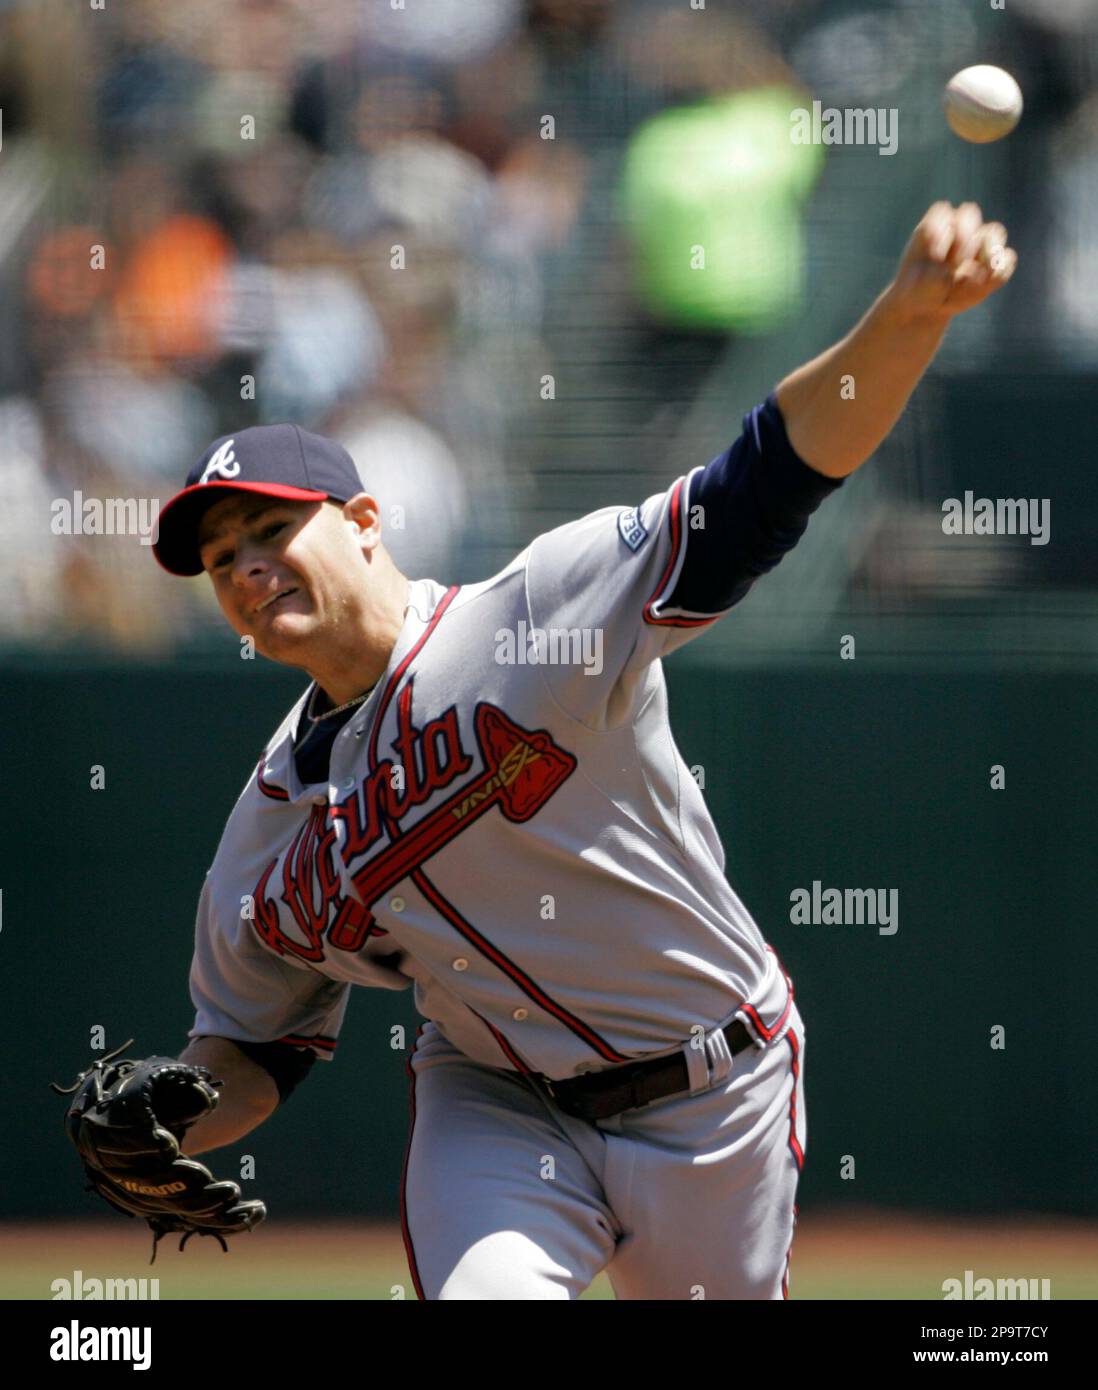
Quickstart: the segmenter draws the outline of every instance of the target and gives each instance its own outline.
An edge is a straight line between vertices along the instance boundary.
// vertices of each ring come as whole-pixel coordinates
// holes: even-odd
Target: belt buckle
[[[575,1119],[587,1119],[591,1118],[585,1113],[582,1103],[582,1098],[570,1098],[566,1095],[559,1094],[552,1079],[546,1077],[542,1082],[549,1096],[565,1114]]]
[[[544,1090],[564,1113],[574,1118],[583,1119],[587,1117],[584,1113],[581,1103],[575,1100],[570,1100],[566,1095],[558,1093],[555,1081],[547,1076],[541,1075],[540,1082]]]

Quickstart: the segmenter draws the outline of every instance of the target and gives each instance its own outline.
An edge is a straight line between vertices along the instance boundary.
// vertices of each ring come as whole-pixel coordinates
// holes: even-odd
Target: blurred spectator
[[[402,411],[381,408],[351,416],[338,427],[337,436],[354,459],[365,490],[376,496],[381,506],[383,539],[399,568],[411,576],[435,578],[444,583],[452,582],[454,564],[467,508],[465,487],[456,458],[438,434]]]
[[[259,357],[256,373],[260,420],[267,423],[288,419],[311,423],[348,393],[369,386],[379,370],[384,344],[378,320],[366,298],[348,275],[339,270],[320,267],[300,266],[273,272],[268,281],[270,320],[268,341]]]
[[[35,403],[18,397],[0,399],[0,508],[0,580],[7,600],[0,607],[0,639],[9,642],[27,633],[46,633],[59,618],[61,607],[55,554],[47,543],[52,489],[43,466],[43,440],[41,423]]]
[[[6,565],[22,569],[7,640],[67,635],[152,651],[216,628],[202,586],[166,585],[135,538],[51,535],[42,511],[59,495],[167,496],[210,437],[254,422],[291,418],[347,439],[371,489],[402,512],[387,534],[399,563],[420,574],[464,581],[488,574],[546,523],[666,480],[674,435],[731,344],[777,342],[786,360],[804,339],[806,203],[821,177],[823,150],[789,140],[789,113],[818,96],[841,105],[903,104],[906,140],[880,208],[856,181],[812,224],[813,324],[832,291],[825,268],[849,260],[852,226],[880,229],[890,206],[939,196],[937,159],[947,149],[956,170],[971,151],[949,145],[939,109],[941,80],[964,62],[999,61],[1020,76],[1028,107],[1018,134],[978,159],[1002,181],[1001,213],[1023,253],[1024,272],[984,319],[985,350],[1013,342],[1083,366],[1098,358],[1093,27],[1098,0],[1016,0],[993,19],[945,0],[748,0],[700,9],[659,0],[413,0],[402,9],[356,0],[133,0],[98,11],[67,7],[45,25],[31,6],[14,9],[3,22],[4,156],[0,170],[0,293],[9,329],[0,362],[0,472],[7,483]],[[922,560],[898,583],[932,588]],[[829,158],[824,188],[850,152]]]
[[[522,0],[477,0],[473,5],[467,0],[432,0],[429,6],[395,9],[387,5],[374,5],[362,8],[361,33],[366,43],[392,55],[422,57],[452,65],[470,61],[503,42],[516,30],[522,18]]]
[[[1082,276],[1067,297],[1082,294],[1082,315],[1069,309],[1067,328],[1078,352],[1080,330],[1093,358],[1098,351],[1098,319],[1087,324],[1086,287],[1092,273],[1078,264],[1077,245],[1094,234],[1098,203],[1079,183],[1093,173],[1093,156],[1098,144],[1092,97],[1098,76],[1098,3],[1094,0],[1070,0],[1052,7],[1043,0],[1019,0],[986,60],[997,63],[1014,73],[1023,90],[1026,108],[1017,130],[1002,144],[1002,197],[1010,197],[1009,225],[1012,241],[1025,257],[1025,269],[996,307],[996,331],[1012,341],[1025,341],[1057,356],[1066,348],[1064,319],[1055,308],[1066,287],[1056,281],[1079,270]]]
[[[217,420],[204,392],[196,384],[169,372],[158,371],[143,362],[132,366],[96,348],[90,340],[59,363],[51,373],[43,397],[57,441],[75,445],[82,454],[107,461],[137,479],[153,481],[163,488],[178,480],[208,440],[217,433]]]
[[[646,310],[658,323],[672,327],[756,334],[767,333],[798,312],[803,301],[804,245],[801,211],[821,168],[822,147],[791,142],[790,111],[804,103],[804,94],[791,87],[765,86],[665,112],[645,124],[631,143],[624,170],[624,219],[634,251],[638,293]]]
[[[208,219],[179,214],[154,228],[134,248],[120,276],[113,304],[116,321],[116,342],[120,355],[126,358],[164,360],[210,357],[216,350],[219,321],[223,309],[231,247],[223,232]]]
[[[820,173],[824,151],[817,145],[792,142],[790,112],[810,101],[762,30],[745,18],[722,18],[717,25],[697,26],[694,15],[656,13],[631,46],[632,62],[641,70],[657,71],[669,93],[690,97],[689,104],[673,106],[643,124],[629,143],[623,171],[623,218],[633,251],[638,296],[653,321],[670,328],[765,334],[797,311],[802,301],[804,272],[802,208]]]
[[[1051,185],[1052,244],[1048,256],[1051,269],[1051,301],[1048,318],[1055,324],[1063,353],[1079,365],[1098,365],[1098,94],[1090,94],[1060,134]]]

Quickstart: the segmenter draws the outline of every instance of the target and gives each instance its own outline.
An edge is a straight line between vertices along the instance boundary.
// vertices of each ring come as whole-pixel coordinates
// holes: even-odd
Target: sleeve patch
[[[641,520],[639,508],[633,507],[620,513],[618,519],[618,528],[624,542],[631,551],[636,552],[648,538],[649,532]]]

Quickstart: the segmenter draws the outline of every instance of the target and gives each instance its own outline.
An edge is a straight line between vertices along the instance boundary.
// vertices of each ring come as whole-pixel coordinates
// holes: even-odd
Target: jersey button
[[[519,1007],[514,1010],[511,1017],[516,1021],[524,1021],[528,1016],[528,1010],[524,1007]]]
[[[343,790],[350,790],[354,788],[356,784],[355,778],[351,777],[346,777],[341,784]]]
[[[389,906],[392,911],[396,913],[402,912],[406,905],[405,900],[399,896],[395,896],[389,901]]]
[[[467,959],[458,957],[452,963],[452,968],[456,971],[463,971],[467,969],[469,964]]]

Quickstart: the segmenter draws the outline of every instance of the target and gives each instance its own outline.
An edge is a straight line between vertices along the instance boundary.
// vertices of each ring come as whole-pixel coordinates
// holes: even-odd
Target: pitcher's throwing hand
[[[906,319],[948,319],[978,305],[1010,280],[1018,263],[1018,253],[1008,245],[1007,229],[999,222],[984,222],[979,205],[967,201],[956,208],[944,201],[933,204],[913,232],[902,257],[889,298],[895,312]]]

